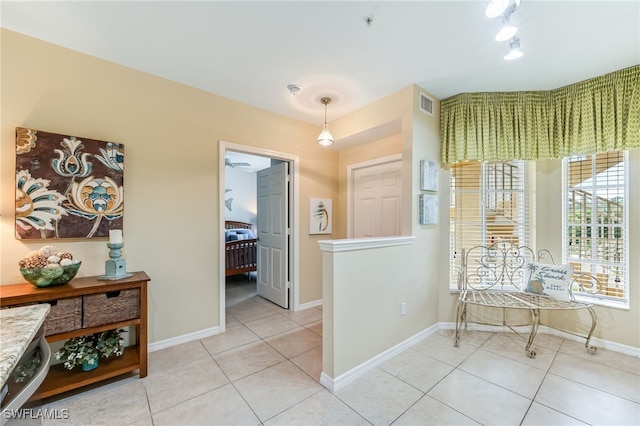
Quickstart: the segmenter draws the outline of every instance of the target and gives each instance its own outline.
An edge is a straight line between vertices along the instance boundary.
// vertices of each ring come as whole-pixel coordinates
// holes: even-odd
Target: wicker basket
[[[51,305],[50,311],[43,324],[45,336],[76,330],[81,327],[82,319],[82,297],[74,297],[72,298],[66,298],[45,302]]]
[[[140,289],[132,289],[84,296],[83,315],[82,327],[85,328],[123,321],[140,317]]]

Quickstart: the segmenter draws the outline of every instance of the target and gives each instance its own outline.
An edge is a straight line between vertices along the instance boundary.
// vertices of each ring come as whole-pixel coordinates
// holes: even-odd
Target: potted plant
[[[127,330],[121,329],[115,329],[84,336],[75,337],[66,341],[62,348],[55,353],[56,359],[64,362],[64,367],[70,370],[76,366],[81,365],[83,371],[89,371],[95,369],[98,365],[98,361],[100,357],[105,358],[122,355],[124,350],[124,339],[122,335]]]
[[[99,355],[95,342],[94,335],[90,335],[86,336],[81,336],[72,338],[66,341],[63,347],[55,353],[56,359],[64,362],[64,367],[70,370],[78,365],[82,365],[82,371],[88,371],[97,367]]]
[[[121,334],[127,331],[123,329],[114,329],[94,334],[97,343],[96,347],[102,358],[108,358],[112,356],[121,356],[124,351],[124,338]]]

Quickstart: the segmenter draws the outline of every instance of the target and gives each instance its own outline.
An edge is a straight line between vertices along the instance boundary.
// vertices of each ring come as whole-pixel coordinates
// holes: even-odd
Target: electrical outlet
[[[401,305],[401,316],[405,316],[407,312],[407,304],[406,302],[402,302]]]

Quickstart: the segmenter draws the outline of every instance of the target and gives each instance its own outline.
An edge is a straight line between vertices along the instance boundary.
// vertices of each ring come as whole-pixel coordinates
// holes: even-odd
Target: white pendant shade
[[[334,143],[334,139],[332,135],[329,130],[327,122],[327,105],[331,102],[331,98],[327,97],[323,97],[320,101],[325,107],[325,118],[322,132],[320,134],[317,141],[319,145],[324,146],[329,146]]]
[[[515,36],[518,30],[517,27],[507,22],[501,27],[500,31],[496,34],[495,39],[497,41],[505,41],[510,39]]]
[[[323,146],[329,146],[333,144],[334,143],[334,139],[328,128],[328,125],[325,123],[322,131],[318,137],[318,144],[322,145]]]

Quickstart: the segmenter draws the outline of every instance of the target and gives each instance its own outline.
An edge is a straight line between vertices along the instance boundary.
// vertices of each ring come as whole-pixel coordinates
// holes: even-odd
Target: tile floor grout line
[[[316,392],[310,395],[302,400],[291,406],[287,408],[286,408],[270,417],[262,423],[268,422],[281,414],[286,412],[287,411],[292,409],[298,405],[311,398],[315,396],[319,393],[323,391],[324,387],[320,389]]]
[[[232,385],[234,389],[247,406],[258,420],[260,425],[263,425],[264,423],[260,418],[254,409],[249,402],[237,387],[235,382],[231,382],[230,384]]]
[[[542,386],[549,375],[553,375],[558,376],[550,371],[557,357],[561,352],[560,350],[562,346],[567,341],[564,338],[561,344],[555,354],[552,361],[549,366],[549,369],[545,373],[545,375],[538,388],[533,398],[531,403],[524,416],[520,423],[521,426],[525,421],[530,410],[534,403],[536,403],[542,406],[559,413],[563,415],[585,424],[589,424],[588,423],[568,413],[560,411],[555,408],[542,403],[536,400]],[[557,377],[562,377],[561,375]]]
[[[260,425],[264,425],[265,421],[269,421],[273,416],[268,419],[263,421],[255,410],[236,385],[237,382],[274,366],[282,363],[286,361],[289,361],[284,354],[280,354],[285,359],[267,367],[261,369],[245,376],[240,377],[235,380],[231,380],[220,364],[216,361],[213,353],[212,355],[203,343],[209,355],[228,380],[230,384],[251,411],[258,421]],[[238,320],[240,324],[256,335],[259,340],[238,345],[223,351],[218,352],[215,354],[220,354],[259,342],[265,343],[271,347],[277,352],[277,350],[270,345],[261,337],[256,334],[244,323]],[[296,365],[292,361],[291,364]],[[294,406],[287,408],[288,409]]]
[[[540,403],[536,401],[536,398],[545,381],[548,376],[557,356],[559,352],[559,349],[564,341],[564,338],[563,341],[555,352],[552,360],[544,374],[544,375],[537,388],[530,401],[529,405],[525,411],[518,425],[522,425],[527,417],[534,403]],[[564,412],[563,414],[567,415]],[[552,407],[547,407],[550,408]]]
[[[560,354],[570,357],[575,357],[583,361],[595,364],[600,366],[604,366],[618,371],[625,374],[630,374],[637,375],[640,380],[640,371],[636,372],[629,371],[618,367],[614,365],[609,364],[616,361],[612,359],[610,363],[604,363],[605,359],[603,358],[599,360],[591,359],[591,357],[596,357],[604,351],[608,351],[603,348],[598,348],[597,352],[593,354],[588,353],[585,348],[581,345],[583,349],[583,353],[587,353],[588,356],[575,355],[569,352],[562,351],[562,346],[559,350]],[[565,343],[568,340],[564,339]],[[564,341],[563,344],[564,347]]]
[[[624,396],[619,395],[611,392],[594,386],[586,383],[581,382],[571,378],[569,378],[553,372],[549,372],[549,374],[582,386],[584,386],[597,391],[604,393],[613,397],[621,399],[630,402],[639,406],[640,409],[640,402],[632,400]]]

